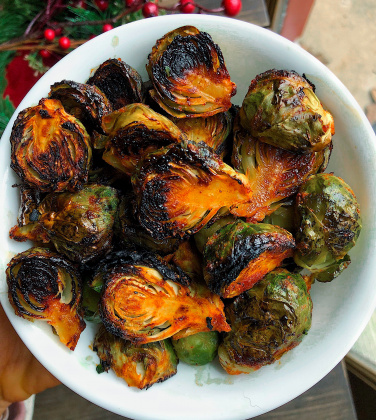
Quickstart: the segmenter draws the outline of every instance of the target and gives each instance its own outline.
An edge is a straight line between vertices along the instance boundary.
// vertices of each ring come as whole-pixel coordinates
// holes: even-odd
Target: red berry
[[[82,0],[80,0],[75,2],[74,7],[78,8],[87,9],[87,6],[86,1]]]
[[[180,4],[179,8],[182,13],[188,14],[193,13],[196,8],[195,2],[192,0],[180,0]]]
[[[59,45],[63,50],[64,48],[64,50],[69,48],[71,43],[70,39],[67,37],[61,37],[59,40]]]
[[[50,28],[46,28],[48,29],[45,29],[44,34],[44,38],[48,41],[53,41],[53,38],[54,40],[56,34],[54,30]]]
[[[96,37],[96,35],[95,34],[91,34],[89,38],[89,40],[90,40]]]
[[[158,16],[159,12],[157,4],[150,2],[146,2],[142,8],[142,13],[145,18],[153,17]]]
[[[56,36],[60,36],[61,35],[63,31],[61,27],[59,27],[55,29],[55,34]]]
[[[127,8],[132,8],[139,5],[140,4],[142,0],[125,0],[125,4]]]
[[[51,57],[51,52],[49,50],[43,49],[39,51],[39,55],[44,58],[48,58]]]
[[[222,7],[224,7],[224,12],[227,16],[232,17],[236,16],[241,10],[242,8],[242,4],[241,0],[223,0],[222,3]]]
[[[98,7],[100,11],[105,12],[103,11],[107,10],[108,6],[109,6],[109,2],[106,0],[96,0],[95,2],[97,7]]]
[[[113,28],[113,26],[112,25],[108,23],[109,24],[104,24],[102,28],[102,32],[106,32],[112,30]]]

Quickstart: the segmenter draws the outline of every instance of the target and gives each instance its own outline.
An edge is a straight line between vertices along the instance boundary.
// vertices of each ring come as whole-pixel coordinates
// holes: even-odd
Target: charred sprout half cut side
[[[218,45],[214,43],[210,35],[192,26],[185,26],[167,33],[163,38],[159,39],[149,55],[147,70],[154,87],[150,92],[151,96],[158,104],[162,108],[174,117],[181,118],[199,116],[203,117],[226,111],[231,107],[231,98],[236,92],[236,86],[231,80],[224,61],[223,55]]]
[[[6,272],[9,300],[17,315],[30,321],[43,320],[49,323],[57,333],[61,342],[71,350],[75,349],[81,333],[85,328],[80,306],[82,293],[81,288],[81,281],[77,270],[73,264],[58,254],[43,248],[34,247],[17,255],[9,262]]]
[[[124,340],[111,334],[102,326],[97,333],[94,340],[93,347],[101,360],[101,364],[106,372],[110,367],[115,372],[117,376],[125,380],[128,386],[146,390],[156,383],[165,381],[177,373],[177,367],[178,361],[171,343],[169,339],[145,344],[132,344],[130,341]]]
[[[93,184],[84,186],[78,193],[50,193],[41,203],[38,208],[40,215],[38,224],[42,227],[57,250],[73,261],[83,263],[103,255],[111,249],[113,233],[113,227],[118,204],[118,198],[117,191],[111,187]]]
[[[130,176],[134,173],[137,166],[142,157],[151,152],[173,143],[178,143],[187,138],[174,123],[167,118],[149,108],[147,105],[137,103],[129,105],[114,112],[104,117],[102,126],[104,130],[108,135],[105,145],[105,149],[103,155],[103,160],[120,171]]]
[[[185,144],[181,143],[160,150],[147,156],[132,180],[137,200],[138,217],[141,225],[156,239],[162,239],[168,237],[183,237],[196,232],[208,223],[218,212],[223,207],[229,207],[230,209],[238,204],[249,200],[250,190],[246,177],[238,173],[224,162],[205,145],[192,143]]]
[[[87,181],[92,155],[89,136],[83,125],[74,117],[66,113],[60,101],[51,99],[42,99],[38,105],[26,109],[20,112],[14,124],[10,138],[11,146],[11,167],[23,181],[30,186],[43,192],[62,191],[66,190],[71,191],[79,190]]]
[[[88,132],[92,133],[94,130],[101,133],[101,120],[105,114],[112,112],[112,107],[107,98],[97,87],[68,80],[63,80],[60,82],[54,83],[51,87],[49,94],[49,98],[59,100],[67,113],[72,115],[78,119],[85,127]]]
[[[362,226],[359,204],[351,188],[340,178],[332,174],[318,174],[310,177],[301,187],[297,197],[297,223],[299,227],[296,235],[297,249],[294,256],[296,264],[315,273],[321,273],[323,281],[328,281],[330,277],[335,278],[349,263],[349,258],[343,260],[358,239]],[[332,274],[328,272],[326,276],[324,274],[328,269]]]
[[[86,82],[90,85],[94,85],[100,89],[106,96],[112,105],[113,109],[116,110],[132,103],[139,103],[144,101],[144,88],[141,76],[139,74],[133,67],[118,59],[110,59],[102,63],[94,73]]]
[[[279,266],[284,259],[292,257],[295,246],[295,242],[292,235],[285,230],[276,226],[264,224],[251,224],[239,220],[221,228],[209,238],[204,248],[204,277],[210,289],[224,298],[232,298],[251,288],[269,272]]]
[[[332,115],[325,110],[314,92],[314,86],[305,78],[293,71],[279,70],[273,69],[258,75],[251,83],[240,110],[241,125],[255,137],[276,147],[280,147],[295,152],[312,152],[322,150],[329,144],[334,133],[334,124]]]
[[[311,327],[312,313],[312,302],[305,283],[300,274],[292,274],[283,269],[278,269],[271,272],[254,287],[236,298],[226,309],[226,315],[231,326],[231,332],[227,333],[219,347],[218,351],[220,363],[227,373],[234,375],[242,373],[249,373],[276,361],[286,352],[297,346]]]
[[[187,283],[187,278],[183,273],[179,274],[152,254],[134,252],[122,258],[122,265],[112,265],[103,275],[105,281],[100,304],[101,315],[103,323],[108,331],[117,336],[131,341],[136,344],[142,344],[162,340],[172,336],[176,338],[203,331],[229,331],[223,310],[223,303],[219,301],[215,303],[209,299],[199,296],[191,291]]]
[[[252,190],[252,196],[249,202],[238,206],[233,212],[236,216],[244,217],[255,222],[261,221],[279,207],[287,197],[297,193],[300,185],[311,175],[326,167],[331,151],[331,144],[319,152],[303,153],[291,152],[268,144],[254,138],[237,124],[234,130],[234,144],[232,162],[235,168],[245,174]]]

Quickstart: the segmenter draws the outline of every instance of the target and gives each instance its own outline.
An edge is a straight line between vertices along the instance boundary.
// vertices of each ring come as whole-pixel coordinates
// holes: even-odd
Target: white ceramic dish
[[[376,299],[375,211],[376,207],[376,151],[374,134],[362,111],[348,91],[328,69],[298,46],[264,29],[232,19],[202,15],[178,15],[144,20],[129,24],[102,35],[78,48],[57,64],[34,86],[17,109],[0,143],[0,177],[1,181],[0,202],[0,252],[1,258],[0,297],[7,314],[18,333],[36,357],[62,382],[76,392],[94,403],[118,414],[138,420],[184,420],[193,419],[234,420],[254,417],[280,406],[301,394],[325,376],[348,352],[367,323],[375,307]],[[334,116],[336,128],[332,158],[328,169],[340,176],[353,188],[361,205],[363,229],[356,247],[350,252],[352,263],[342,275],[329,284],[314,284],[312,290],[314,306],[312,327],[308,335],[298,347],[283,356],[281,360],[250,375],[229,376],[216,363],[196,368],[179,363],[177,375],[163,383],[155,385],[146,391],[140,391],[129,387],[112,373],[98,375],[95,369],[98,359],[90,347],[95,328],[89,325],[81,337],[74,353],[65,348],[52,333],[50,327],[40,322],[31,323],[15,316],[8,300],[4,271],[7,263],[14,254],[28,248],[29,244],[20,244],[8,239],[8,229],[16,223],[18,208],[18,192],[11,186],[18,181],[9,166],[10,162],[9,136],[14,119],[20,110],[35,104],[48,93],[50,85],[54,82],[67,79],[83,82],[87,80],[91,70],[110,57],[119,57],[140,71],[143,78],[147,80],[145,68],[148,54],[157,39],[173,29],[190,23],[209,33],[221,47],[231,76],[238,86],[238,93],[233,102],[240,104],[254,76],[271,68],[292,69],[305,74],[316,86],[319,98]]]

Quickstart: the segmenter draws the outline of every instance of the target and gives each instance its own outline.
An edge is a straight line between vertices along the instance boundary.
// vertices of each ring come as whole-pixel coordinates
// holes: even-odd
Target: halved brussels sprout
[[[192,26],[185,26],[167,33],[163,38],[159,39],[149,55],[147,70],[154,87],[150,92],[151,97],[168,113],[175,117],[180,118],[199,116],[203,117],[226,111],[231,107],[231,98],[236,92],[236,85],[231,80],[224,61],[223,55],[218,45],[214,43],[210,35]]]
[[[46,192],[67,190],[72,191],[78,190],[86,183],[91,160],[91,154],[90,139],[84,126],[74,117],[65,112],[60,100],[42,99],[37,106],[28,108],[20,112],[14,124],[10,138],[11,146],[11,167],[24,182],[33,188]]]
[[[146,154],[159,149],[172,143],[176,143],[180,142],[186,138],[179,128],[168,119],[154,111],[146,105],[137,103],[131,104],[108,115],[103,118],[102,126],[105,132],[109,134],[105,144],[105,148],[102,159],[112,166],[130,176],[134,173],[136,167],[139,162]]]
[[[102,321],[108,331],[117,336],[139,344],[147,343],[162,340],[169,337],[179,338],[203,331],[228,331],[229,327],[224,316],[222,302],[199,296],[195,291],[191,291],[188,285],[189,279],[182,273],[174,270],[163,261],[151,253],[135,251],[131,253],[117,254],[114,262],[110,262],[107,266],[102,266],[102,276],[104,284],[100,305]]]
[[[194,244],[190,240],[185,240],[178,244],[176,249],[173,253],[163,258],[167,261],[172,263],[179,268],[193,281],[199,282],[203,281],[202,261],[202,257],[198,252]]]
[[[196,143],[203,142],[208,146],[212,148],[214,152],[223,158],[226,155],[230,148],[230,137],[229,135],[232,129],[232,116],[229,110],[228,112],[223,112],[207,117],[185,118],[181,119],[175,118],[174,121],[178,128],[187,135],[189,141],[192,141]]]
[[[113,369],[117,376],[125,380],[129,386],[141,389],[147,389],[156,383],[165,381],[177,373],[177,367],[178,361],[173,348],[169,339],[145,344],[132,344],[130,341],[124,340],[111,334],[102,326],[97,333],[94,340],[93,347],[101,360],[101,364],[104,370]]]
[[[97,87],[68,80],[62,80],[61,82],[57,82],[52,85],[49,94],[49,98],[59,100],[67,113],[72,115],[78,119],[85,127],[88,132],[92,133],[93,131],[102,132],[101,125],[101,120],[105,114],[112,112],[112,107],[107,98]]]
[[[227,373],[234,375],[244,373],[249,373],[276,361],[286,352],[297,346],[310,329],[312,317],[312,302],[305,283],[300,274],[292,274],[283,269],[277,269],[268,274],[254,287],[236,298],[225,310],[231,327],[231,332],[225,334],[224,339],[218,350],[220,363]]]
[[[210,290],[225,298],[231,298],[238,295],[251,288],[269,272],[280,265],[283,260],[292,256],[295,246],[295,242],[292,235],[285,230],[276,226],[261,223],[257,224],[245,223],[242,219],[221,228],[208,239],[203,251],[204,263],[204,278]]]
[[[207,332],[201,332],[176,340],[172,340],[173,346],[179,359],[180,360],[190,365],[194,365],[198,366],[207,364],[214,360],[217,355],[218,346],[220,341],[218,332],[214,331],[209,331]]]
[[[52,193],[46,196],[38,207],[38,211],[40,215],[38,222],[58,251],[73,261],[83,263],[95,258],[109,251],[112,244],[113,226],[118,204],[118,196],[116,190],[108,186],[94,185],[85,185],[80,192],[72,193]]]
[[[303,182],[311,175],[326,167],[331,150],[331,145],[318,152],[306,153],[294,153],[268,144],[254,138],[236,123],[232,161],[234,167],[246,175],[252,190],[252,196],[249,202],[238,206],[232,213],[256,222],[263,220],[265,216],[273,212],[282,204],[284,199],[296,193]]]
[[[353,191],[342,179],[332,174],[318,174],[310,177],[301,187],[297,197],[297,224],[299,228],[296,235],[297,248],[294,258],[296,264],[315,273],[330,270],[338,273],[338,264],[356,243],[362,227],[360,213],[360,208]],[[341,265],[342,269],[349,264],[347,260],[345,265]]]
[[[81,300],[81,284],[78,271],[73,264],[58,254],[43,248],[35,247],[16,255],[9,263],[6,272],[9,300],[17,315],[30,321],[41,320],[48,322],[56,332],[61,342],[71,350],[75,349],[81,333],[87,327],[83,320],[80,306]]]
[[[242,126],[249,131],[255,137],[276,147],[280,147],[295,152],[312,152],[322,150],[329,144],[334,133],[334,124],[332,115],[322,107],[321,103],[314,92],[315,88],[308,80],[294,71],[278,70],[273,69],[258,75],[251,83],[239,113]]]
[[[113,109],[116,110],[121,108],[129,104],[143,102],[144,98],[144,89],[141,77],[135,69],[119,59],[109,59],[102,63],[95,71],[93,75],[88,79],[87,84],[96,86],[104,93],[112,105]]]
[[[238,204],[249,200],[250,190],[245,176],[238,173],[223,161],[206,146],[202,144],[187,143],[187,144],[180,143],[160,150],[147,156],[139,167],[139,171],[133,176],[132,181],[137,199],[138,216],[140,223],[155,239],[162,239],[168,237],[183,237],[196,232],[208,223],[218,212],[223,207],[228,207],[230,210]]]

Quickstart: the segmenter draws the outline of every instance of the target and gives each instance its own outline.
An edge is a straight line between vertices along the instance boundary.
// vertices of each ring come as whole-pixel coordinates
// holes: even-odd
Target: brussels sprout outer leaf
[[[230,298],[238,295],[252,287],[269,272],[280,265],[284,259],[292,256],[295,243],[291,234],[285,230],[276,226],[264,224],[250,224],[239,220],[231,224],[226,225],[209,238],[204,249],[204,277],[210,289],[224,298]]]
[[[218,351],[220,363],[228,374],[249,373],[277,360],[287,351],[298,345],[311,326],[312,314],[312,302],[305,283],[300,274],[291,274],[285,269],[276,269],[270,273],[254,287],[236,298],[226,309],[226,314],[231,326],[231,332],[227,333]]]
[[[324,282],[331,282],[335,278],[339,276],[349,265],[351,261],[350,257],[346,254],[343,258],[337,261],[331,265],[322,270],[312,272],[310,278],[311,284],[315,281]]]
[[[9,263],[6,272],[9,300],[17,315],[30,321],[35,319],[47,321],[57,333],[61,342],[71,350],[75,349],[79,338],[86,325],[82,317],[80,304],[82,293],[79,275],[74,265],[59,255],[43,248],[35,247],[16,255]]]
[[[105,370],[112,368],[117,375],[126,381],[129,386],[141,389],[147,389],[155,383],[162,382],[176,374],[178,361],[173,348],[169,339],[146,344],[134,344],[113,335],[106,331],[104,327],[101,327],[95,337],[93,347],[97,353]]]

